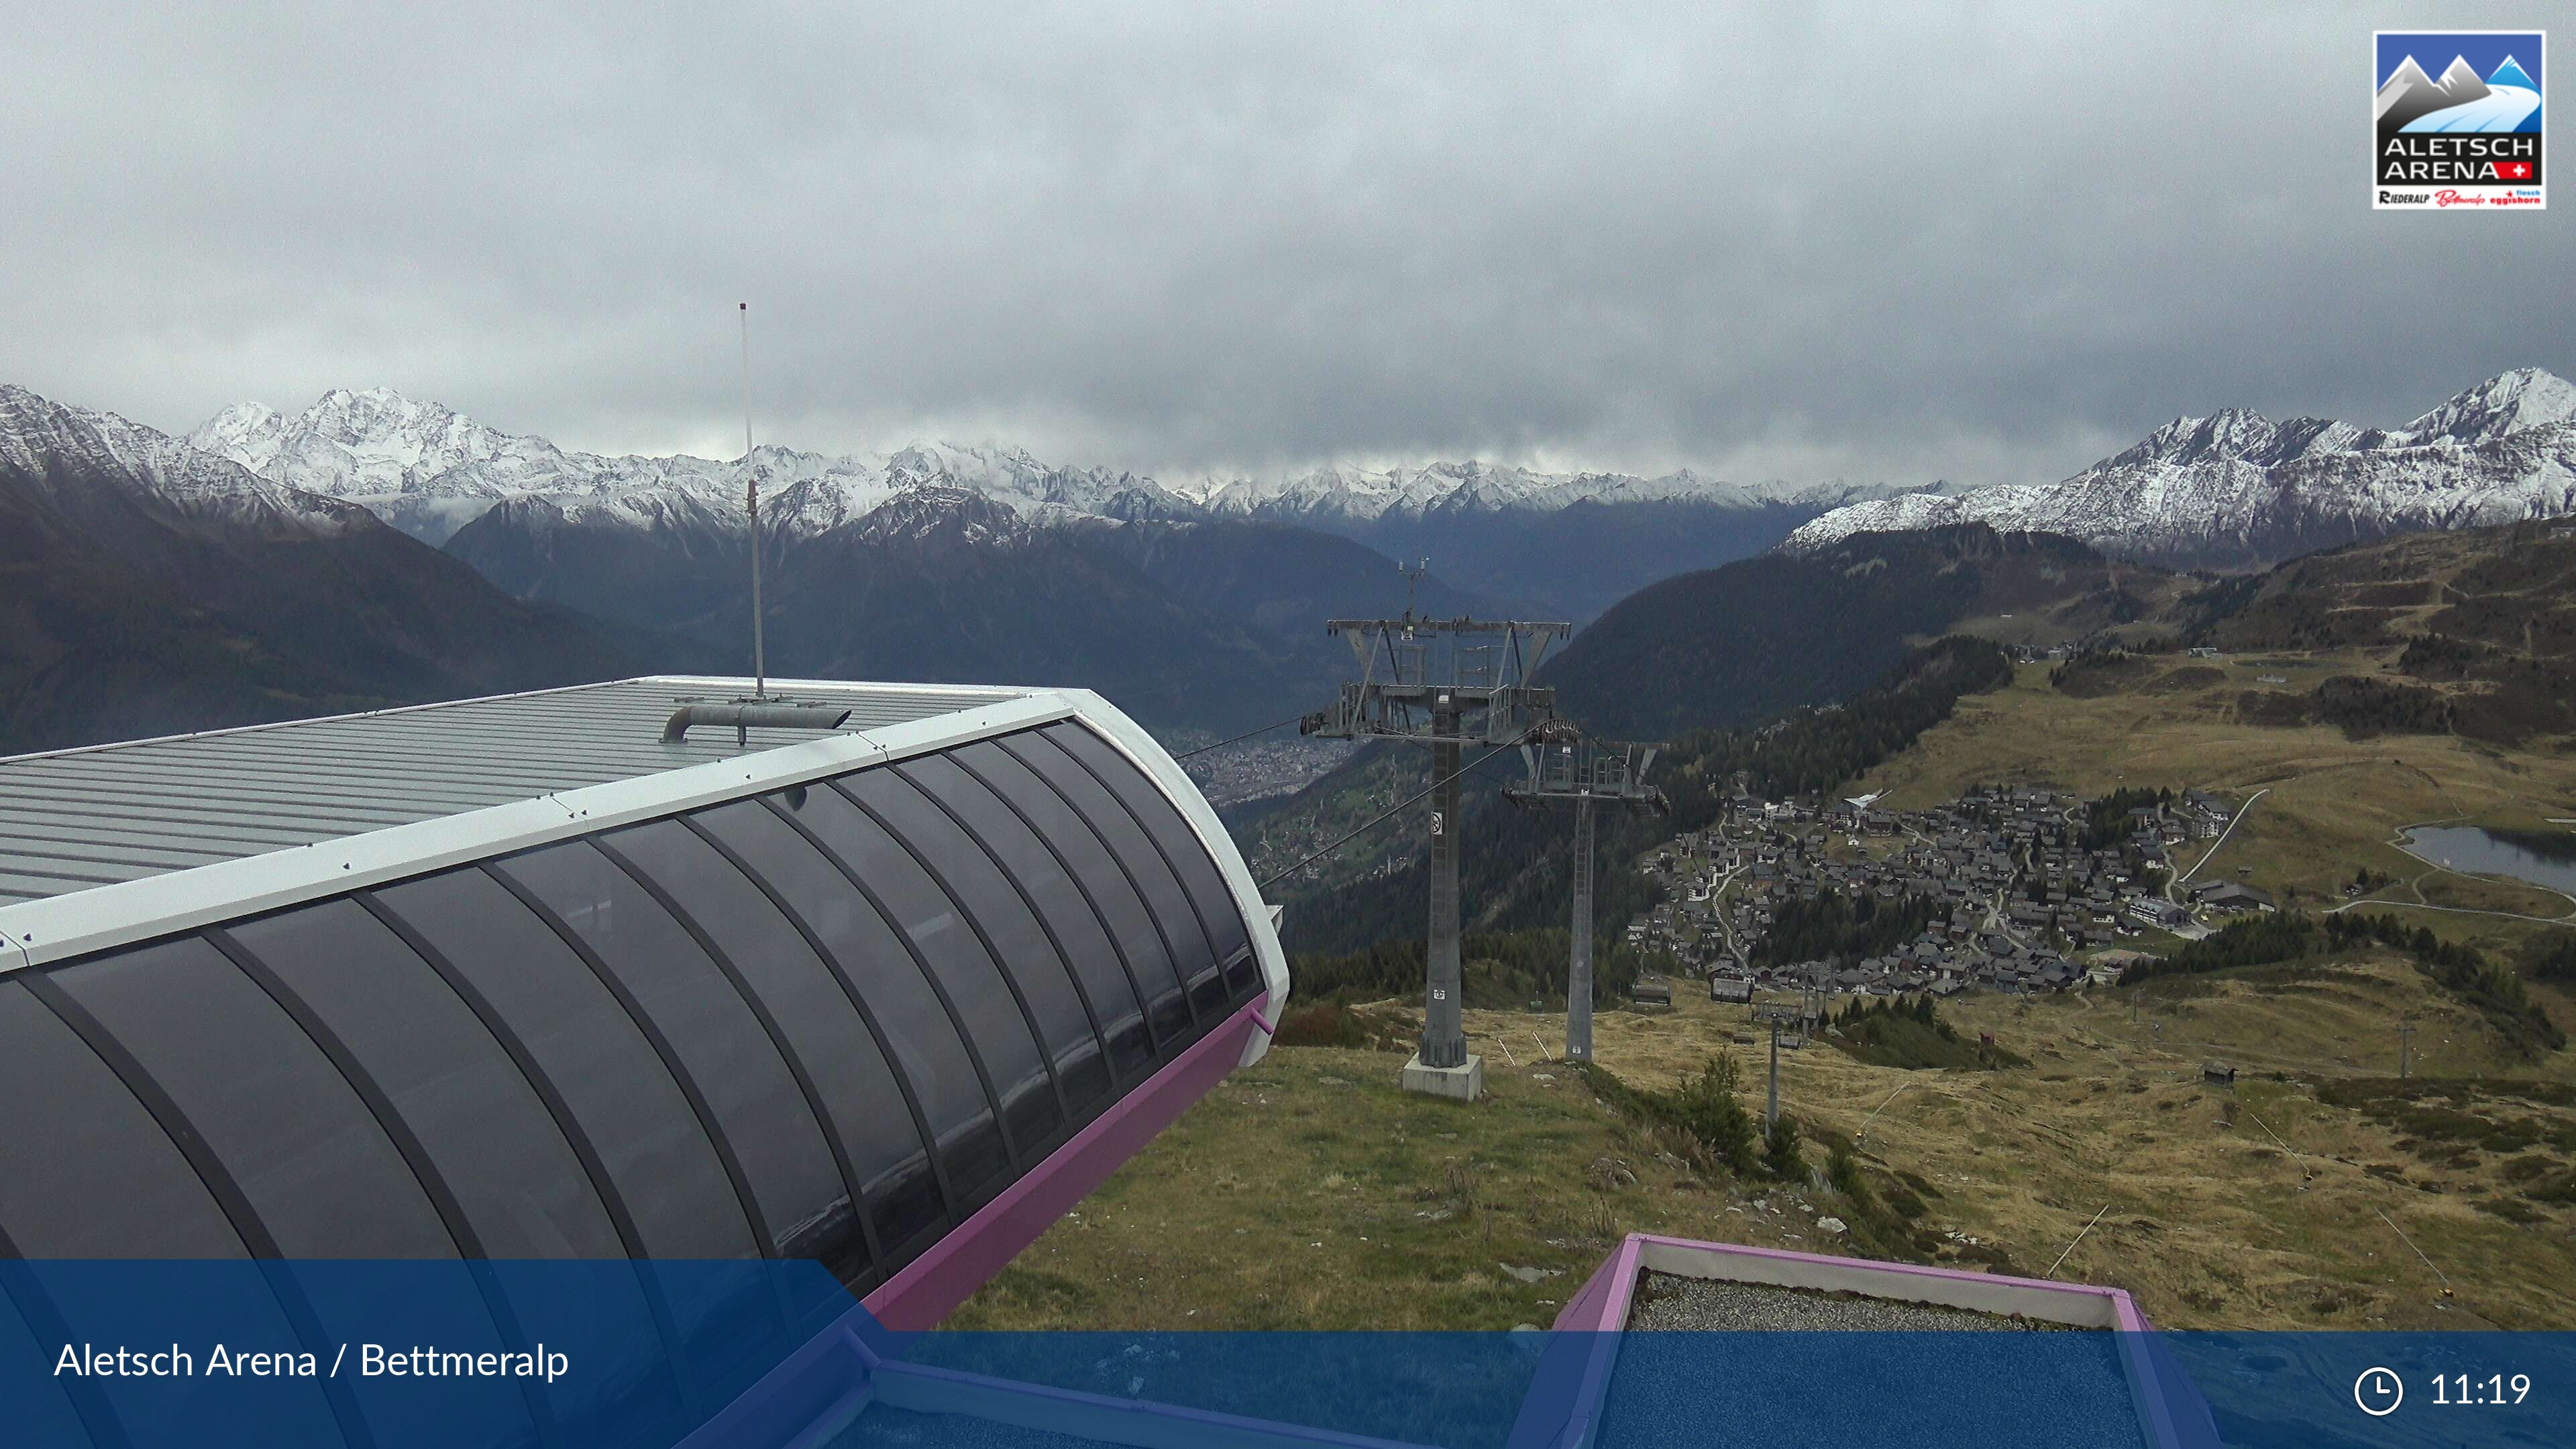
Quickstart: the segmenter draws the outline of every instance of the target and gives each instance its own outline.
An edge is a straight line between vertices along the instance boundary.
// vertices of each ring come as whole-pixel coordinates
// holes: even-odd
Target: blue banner
[[[0,1271],[0,1441],[53,1449],[355,1446],[359,1449],[712,1449],[718,1445],[1078,1446],[1083,1444],[1365,1441],[1456,1449],[1648,1449],[1739,1442],[1779,1449],[2079,1449],[2240,1449],[2576,1445],[2576,1334],[1954,1332],[1306,1333],[891,1333],[870,1321],[845,1290],[813,1263],[8,1263]]]

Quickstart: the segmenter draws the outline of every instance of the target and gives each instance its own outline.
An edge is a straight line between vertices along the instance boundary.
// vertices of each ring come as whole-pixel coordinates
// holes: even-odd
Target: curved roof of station
[[[0,759],[0,907],[603,784],[625,781],[810,740],[815,732],[755,728],[740,746],[733,730],[701,727],[679,744],[662,743],[663,724],[682,702],[731,700],[748,690],[748,680],[673,675],[87,747]],[[771,693],[849,710],[846,732],[883,728],[1029,696],[1030,690],[1003,688],[778,681]]]

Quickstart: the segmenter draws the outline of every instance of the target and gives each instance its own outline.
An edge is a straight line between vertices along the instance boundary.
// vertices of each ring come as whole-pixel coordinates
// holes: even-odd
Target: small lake
[[[2576,893],[2576,831],[2496,832],[2477,827],[2421,826],[2406,830],[2404,849],[2424,860],[2464,872],[2506,876],[2559,891]]]

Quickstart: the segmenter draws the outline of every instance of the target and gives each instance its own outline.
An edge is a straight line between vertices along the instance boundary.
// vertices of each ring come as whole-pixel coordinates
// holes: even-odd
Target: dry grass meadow
[[[2439,1132],[2329,1099],[2321,1084],[2394,1076],[2397,1015],[2414,1016],[2419,1076],[2476,1075],[2503,1066],[2493,1033],[2400,960],[2366,956],[2284,980],[2252,971],[2025,1003],[1987,997],[1953,1013],[1961,1029],[1987,1029],[2033,1065],[1999,1072],[1914,1071],[1865,1065],[1821,1042],[1783,1055],[1783,1108],[1804,1122],[1855,1139],[1874,1179],[1911,1184],[1943,1260],[2038,1275],[2067,1252],[2058,1277],[2128,1287],[2157,1322],[2188,1327],[2576,1327],[2576,1211],[2513,1196],[2515,1188],[2576,1161],[2576,1114],[2563,1060],[2533,1076],[2559,1104],[2492,1095],[2445,1107]],[[1538,1050],[1559,1024],[1534,1014],[1469,1013],[1492,1092],[1472,1107],[1400,1094],[1394,1053],[1287,1047],[1223,1084],[953,1318],[963,1328],[1498,1328],[1546,1321],[1619,1236],[1642,1230],[1809,1250],[1855,1250],[1816,1220],[1857,1215],[1833,1188],[1694,1171],[1663,1134],[1625,1119]],[[1626,1081],[1668,1086],[1721,1050],[1745,1064],[1747,1103],[1758,1108],[1762,1065],[1744,1008],[1686,999],[1672,1014],[1606,1013],[1597,1019],[1599,1062]],[[2221,1056],[2242,1066],[2233,1091],[2202,1084],[2201,1063]]]

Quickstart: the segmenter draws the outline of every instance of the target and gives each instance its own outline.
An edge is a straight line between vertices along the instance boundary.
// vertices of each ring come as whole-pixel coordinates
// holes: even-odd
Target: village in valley
[[[1628,945],[1668,960],[1675,975],[1705,982],[1717,1000],[1750,1001],[1757,990],[1842,995],[1949,997],[1970,990],[2032,993],[2114,982],[2151,947],[2201,937],[2226,917],[2276,909],[2271,896],[2233,878],[2199,877],[2198,862],[2229,829],[2237,807],[2203,791],[2124,789],[2095,800],[2041,788],[1983,787],[1918,814],[1877,808],[1878,797],[1763,799],[1737,784],[1713,825],[1678,836],[1639,863],[1663,902],[1626,927]]]

